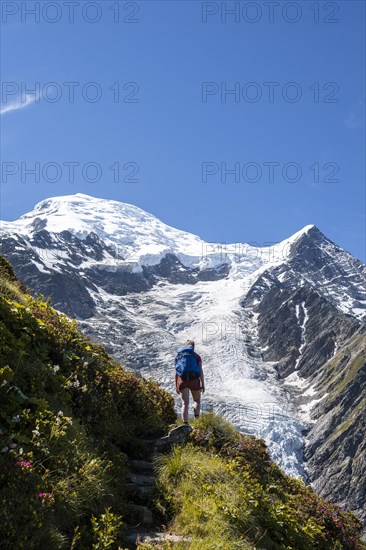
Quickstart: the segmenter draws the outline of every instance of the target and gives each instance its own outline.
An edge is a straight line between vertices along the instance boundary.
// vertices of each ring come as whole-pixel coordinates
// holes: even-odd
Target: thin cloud
[[[354,108],[348,112],[348,114],[344,121],[345,127],[352,129],[360,128],[364,127],[365,117],[364,102],[363,100],[359,100]]]
[[[359,128],[363,127],[363,118],[355,113],[356,112],[351,112],[347,117],[344,122],[346,127],[352,129]]]
[[[33,103],[37,100],[37,97],[34,95],[30,96],[26,96],[24,101],[19,99],[18,101],[2,106],[0,110],[0,115],[2,115],[12,111],[21,109],[28,106]]]

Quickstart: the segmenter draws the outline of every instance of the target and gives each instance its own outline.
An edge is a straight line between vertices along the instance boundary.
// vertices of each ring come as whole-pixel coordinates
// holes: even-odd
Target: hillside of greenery
[[[192,546],[181,543],[174,547],[183,549],[188,548],[217,550],[256,549],[290,550],[333,549],[361,549],[366,547],[358,537],[361,525],[358,519],[350,513],[341,510],[337,505],[326,502],[301,481],[288,477],[272,461],[263,441],[252,436],[240,435],[224,418],[209,413],[195,422],[189,443],[183,447],[176,447],[170,455],[159,458],[157,463],[160,505],[171,522],[172,531],[185,535]]]
[[[143,438],[155,438],[165,434],[176,419],[172,397],[153,381],[148,381],[127,371],[108,356],[102,347],[94,343],[78,331],[75,322],[58,313],[41,297],[32,297],[16,278],[9,263],[0,256],[0,542],[4,550],[123,549],[126,527],[129,521],[128,498],[124,488],[129,466],[128,458],[145,458]],[[358,536],[362,525],[353,515],[325,502],[301,482],[287,477],[270,459],[263,441],[238,434],[231,425],[219,417],[209,414],[196,421],[188,443],[156,458],[157,497],[153,505],[157,525],[163,524],[180,537],[177,543],[161,543],[157,546],[141,543],[139,548],[226,549],[365,549]]]
[[[126,475],[125,453],[139,456],[139,437],[163,432],[176,418],[171,396],[153,383],[137,377],[126,371],[109,357],[101,346],[95,344],[78,332],[74,322],[59,314],[46,302],[29,296],[15,278],[10,265],[2,257],[0,265],[0,469],[0,506],[1,514],[0,531],[1,549],[13,549],[112,548],[115,541],[122,540],[125,497],[121,488]]]

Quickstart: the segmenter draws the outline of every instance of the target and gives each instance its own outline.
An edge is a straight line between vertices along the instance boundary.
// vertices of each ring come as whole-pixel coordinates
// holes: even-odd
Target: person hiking
[[[187,340],[184,346],[178,349],[175,359],[175,365],[176,373],[175,377],[177,394],[180,394],[182,401],[182,419],[185,424],[188,424],[189,393],[191,392],[194,402],[194,415],[197,419],[200,414],[200,408],[201,392],[204,393],[205,389],[201,357],[194,351],[195,343],[191,340]]]

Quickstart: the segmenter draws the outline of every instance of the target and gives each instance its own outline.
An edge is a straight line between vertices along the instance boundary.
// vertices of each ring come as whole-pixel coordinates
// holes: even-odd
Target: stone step
[[[135,473],[130,472],[127,477],[133,483],[137,485],[155,485],[155,478],[154,476]]]
[[[172,544],[181,542],[182,541],[188,541],[190,540],[186,537],[167,532],[160,532],[156,530],[143,529],[139,528],[130,528],[124,538],[128,548],[135,548],[137,541],[146,543],[155,544],[162,544],[168,542]]]
[[[153,525],[154,523],[153,515],[150,509],[145,506],[132,503],[128,503],[126,506],[126,510],[127,518],[130,523],[134,523],[137,528],[137,525]]]
[[[182,424],[171,430],[168,435],[157,440],[155,444],[155,450],[159,453],[163,453],[168,451],[175,445],[181,445],[187,443],[190,433],[193,428],[189,425]]]
[[[152,472],[154,471],[154,464],[151,462],[143,460],[132,460],[131,459],[130,464],[131,469],[141,472],[147,471]]]
[[[148,498],[154,495],[156,489],[154,485],[138,485],[134,483],[127,483],[123,486],[132,499],[137,498],[137,499],[145,502]]]
[[[134,549],[136,548],[137,542],[143,542],[147,536],[155,535],[153,531],[142,530],[141,528],[130,528],[124,536],[124,541],[123,548]]]
[[[153,455],[151,454],[155,453],[156,444],[158,440],[156,439],[148,439],[140,438],[139,441],[143,447],[144,449],[144,456]]]

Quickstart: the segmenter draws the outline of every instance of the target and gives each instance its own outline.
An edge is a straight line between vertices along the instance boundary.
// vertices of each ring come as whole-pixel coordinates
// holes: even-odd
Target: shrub
[[[222,417],[214,413],[210,412],[200,416],[194,423],[195,428],[193,435],[196,444],[209,448],[221,448],[224,443],[236,443],[239,439],[239,434],[232,425],[232,424]]]
[[[122,524],[122,518],[112,513],[109,508],[98,518],[93,515],[92,519],[93,541],[92,550],[106,550],[115,547],[118,537],[118,533]]]

